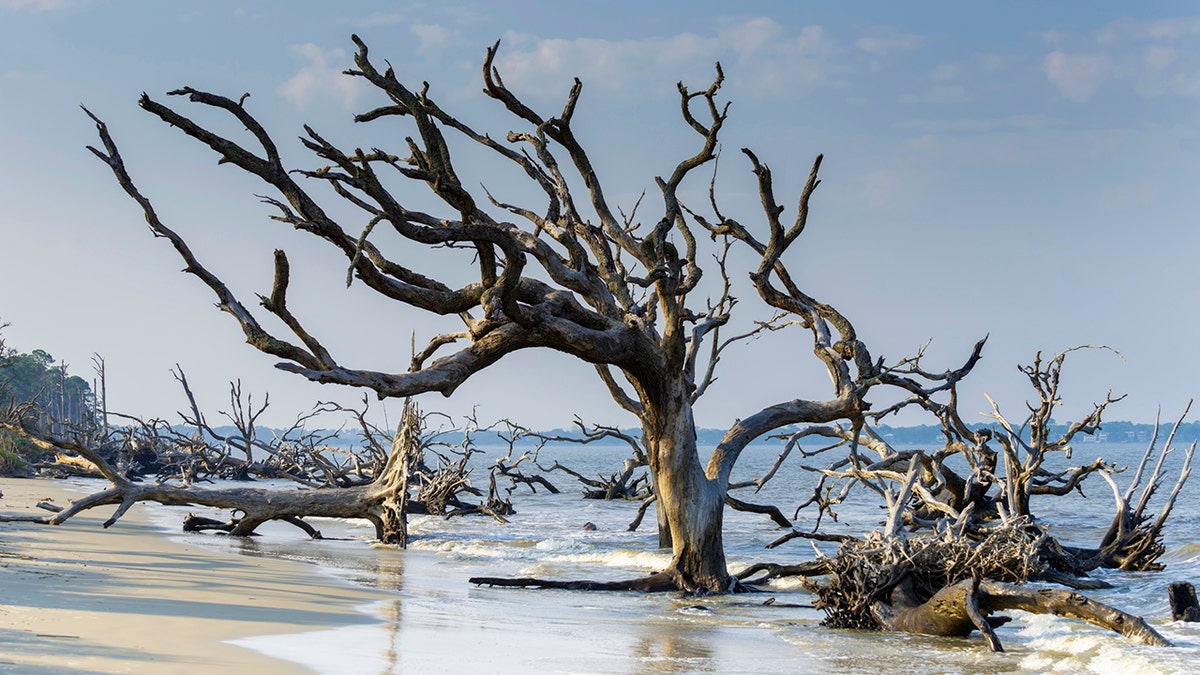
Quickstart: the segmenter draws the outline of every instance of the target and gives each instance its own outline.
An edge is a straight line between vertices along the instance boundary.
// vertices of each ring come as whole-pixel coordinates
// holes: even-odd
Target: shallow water
[[[813,598],[793,580],[770,586],[765,594],[699,598],[681,596],[483,588],[466,583],[471,576],[529,576],[601,579],[631,578],[662,568],[670,558],[656,546],[652,512],[638,532],[625,532],[637,503],[584,501],[568,476],[550,475],[563,494],[513,492],[516,514],[506,526],[485,517],[453,518],[415,517],[410,524],[414,538],[407,551],[372,544],[366,524],[313,519],[324,534],[348,539],[309,541],[291,526],[272,524],[260,530],[267,536],[246,540],[177,533],[181,508],[155,507],[157,522],[190,542],[243,554],[278,556],[311,563],[326,574],[389,592],[393,598],[365,609],[381,623],[295,635],[254,637],[238,644],[327,673],[496,672],[623,673],[770,673],[783,671],[821,673],[998,673],[1069,672],[1114,673],[1194,673],[1200,660],[1200,624],[1171,623],[1165,586],[1176,580],[1200,581],[1200,485],[1187,485],[1166,527],[1165,573],[1097,572],[1117,588],[1088,594],[1146,619],[1178,647],[1170,649],[1144,647],[1080,621],[1019,613],[997,632],[1007,652],[991,654],[978,636],[960,639],[831,630],[820,626],[821,612],[782,604],[810,604]],[[1034,509],[1068,543],[1096,545],[1111,519],[1114,503],[1108,485],[1096,478],[1081,495],[1035,500]],[[781,533],[765,516],[726,511],[726,551],[732,567],[759,561],[787,563],[813,559],[812,544],[798,539],[772,551],[762,548]],[[742,490],[737,496],[747,501],[778,504],[786,515],[811,492],[811,480],[796,468],[794,456],[760,495]],[[875,502],[860,492],[822,531],[860,534],[877,526],[884,515]],[[585,474],[616,470],[625,449],[570,447],[542,460],[558,459]],[[1073,463],[1087,463],[1097,452],[1126,464],[1137,462],[1142,447],[1078,445]],[[744,454],[735,479],[760,476],[775,459],[775,448],[755,447]],[[1170,473],[1154,514],[1174,482]],[[1130,477],[1122,473],[1116,480],[1123,489]],[[1172,455],[1167,466],[1177,468],[1180,457]],[[812,522],[802,513],[797,526]],[[773,596],[776,606],[761,604]]]

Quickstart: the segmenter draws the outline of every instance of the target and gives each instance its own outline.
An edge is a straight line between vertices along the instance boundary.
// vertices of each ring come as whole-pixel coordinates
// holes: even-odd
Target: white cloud
[[[793,32],[771,19],[761,17],[738,22],[720,21],[713,33],[701,34],[689,32],[637,40],[573,39],[544,38],[513,32],[506,34],[496,63],[508,85],[558,95],[578,76],[589,86],[619,92],[637,86],[667,94],[673,92],[675,81],[694,84],[712,78],[712,62],[721,61],[734,86],[753,95],[792,96],[824,81],[833,70],[830,59],[837,47],[820,26],[808,26]]]
[[[419,44],[417,50],[419,52],[426,52],[438,50],[447,44],[450,36],[449,31],[441,25],[416,22],[410,28],[411,32],[418,40]]]
[[[305,106],[314,101],[334,95],[347,107],[352,107],[357,101],[365,86],[358,78],[346,75],[342,71],[351,64],[345,51],[341,49],[324,50],[311,43],[290,47],[292,53],[307,62],[298,72],[277,89],[279,94],[299,106]]]
[[[1102,82],[1107,81],[1127,86],[1141,96],[1154,97],[1169,94],[1191,97],[1200,96],[1200,39],[1200,16],[1149,20],[1125,18],[1109,23],[1089,38],[1059,34],[1058,49],[1047,56],[1044,62],[1046,76],[1068,98],[1079,101],[1088,100]],[[1062,45],[1073,44],[1070,52]]]
[[[1150,45],[1144,50],[1143,60],[1144,64],[1152,71],[1162,71],[1175,61],[1178,55],[1177,50],[1173,48],[1159,45]]]
[[[1173,75],[1165,81],[1168,89],[1174,93],[1195,98],[1200,98],[1200,71],[1192,71],[1190,72],[1181,72]]]
[[[855,45],[873,56],[883,56],[894,53],[913,50],[922,43],[924,38],[918,35],[903,32],[891,27],[881,27],[873,30],[871,35],[865,36],[856,40]]]
[[[1102,55],[1091,54],[1087,55],[1069,54],[1058,50],[1046,56],[1043,64],[1045,73],[1050,82],[1057,86],[1063,96],[1071,100],[1082,102],[1090,98],[1108,74],[1109,68],[1107,59]]]
[[[766,50],[779,39],[782,27],[770,18],[760,17],[738,24],[727,23],[721,32],[729,41],[735,51],[745,56],[750,56],[756,53]]]

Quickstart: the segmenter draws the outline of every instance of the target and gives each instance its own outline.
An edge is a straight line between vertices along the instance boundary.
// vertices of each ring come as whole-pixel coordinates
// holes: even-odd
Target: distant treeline
[[[1154,434],[1155,428],[1153,424],[1144,424],[1125,421],[1103,422],[1100,431],[1090,437],[1082,434],[1076,437],[1076,444],[1089,442],[1122,443],[1148,443]],[[933,425],[920,425],[908,427],[881,426],[876,428],[878,433],[891,443],[898,445],[920,445],[940,442],[942,438],[940,427]],[[1177,443],[1190,443],[1200,439],[1200,422],[1189,422],[1181,425],[1175,437]],[[1069,429],[1069,424],[1053,424],[1050,429],[1053,436],[1061,435]],[[1174,422],[1160,425],[1159,430],[1159,440],[1164,442]],[[994,426],[980,424],[973,428],[992,428],[996,430]]]

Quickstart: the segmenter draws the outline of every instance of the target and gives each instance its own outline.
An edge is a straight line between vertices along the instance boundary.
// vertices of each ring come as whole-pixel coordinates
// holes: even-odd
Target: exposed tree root
[[[845,628],[880,629],[943,636],[965,636],[978,629],[994,652],[1004,649],[993,629],[1009,619],[989,615],[1011,609],[1076,618],[1154,646],[1170,646],[1169,642],[1139,618],[1071,591],[1020,586],[1031,579],[1050,577],[1066,581],[1066,575],[1048,568],[1043,548],[1048,538],[1037,528],[1018,521],[993,530],[977,541],[945,532],[940,536],[917,539],[887,538],[874,533],[864,540],[845,542],[835,556],[823,559],[828,571],[828,583],[808,585],[817,596],[816,607],[827,613],[826,625]]]

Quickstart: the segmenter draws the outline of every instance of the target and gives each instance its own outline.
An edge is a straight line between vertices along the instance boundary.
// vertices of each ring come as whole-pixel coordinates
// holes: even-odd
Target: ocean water
[[[476,587],[466,581],[473,576],[530,576],[582,579],[627,579],[663,568],[670,556],[657,548],[652,512],[637,532],[626,532],[638,503],[582,500],[578,484],[564,474],[547,474],[563,494],[514,490],[511,499],[517,512],[506,525],[478,516],[448,519],[424,516],[411,519],[412,540],[407,550],[373,544],[367,523],[314,519],[319,530],[345,540],[309,541],[291,525],[269,524],[260,531],[266,536],[245,540],[178,532],[182,508],[153,507],[156,519],[173,536],[240,555],[275,556],[311,563],[318,572],[385,591],[389,599],[361,609],[379,623],[300,634],[241,639],[237,644],[326,673],[552,672],[557,673],[1030,673],[1195,673],[1200,667],[1200,624],[1172,622],[1165,587],[1176,580],[1200,584],[1200,479],[1185,487],[1166,528],[1166,571],[1155,573],[1096,572],[1115,587],[1087,595],[1143,617],[1177,646],[1171,649],[1146,647],[1081,621],[1015,612],[1013,622],[997,630],[1006,653],[991,653],[978,635],[960,639],[828,629],[820,625],[824,614],[806,607],[813,599],[796,581],[784,580],[766,587],[764,593],[701,598],[672,594],[609,593]],[[1080,495],[1035,499],[1034,510],[1065,543],[1097,545],[1115,510],[1111,490],[1101,479],[1092,479]],[[813,544],[799,539],[769,551],[763,547],[783,533],[764,516],[726,510],[725,547],[732,568],[759,561],[787,563],[813,559]],[[786,515],[811,494],[813,478],[798,468],[800,457],[794,455],[762,492],[738,491],[741,500],[779,505]],[[569,447],[542,451],[544,465],[557,459],[586,475],[617,470],[624,448]],[[821,531],[861,534],[880,525],[885,513],[868,493],[859,490],[840,510],[837,522],[826,520]],[[1081,444],[1070,463],[1083,465],[1099,454],[1123,464],[1136,464],[1141,446]],[[776,446],[749,448],[740,461],[734,480],[757,478],[775,461]],[[1183,452],[1168,457],[1168,476],[1152,506],[1155,515],[1173,484]],[[811,514],[801,513],[797,527],[811,527]],[[1115,477],[1123,490],[1133,470]],[[475,480],[486,485],[486,473],[479,469]]]

